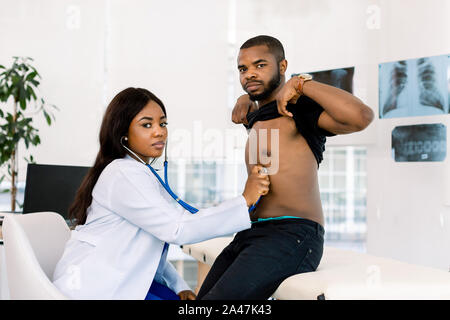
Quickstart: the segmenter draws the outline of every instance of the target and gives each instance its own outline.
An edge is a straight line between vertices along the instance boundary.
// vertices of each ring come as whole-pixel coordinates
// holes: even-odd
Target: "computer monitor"
[[[24,214],[33,212],[52,211],[60,214],[68,221],[68,210],[74,199],[77,191],[83,179],[90,168],[89,167],[75,166],[51,165],[39,164],[28,164],[24,197],[23,210]]]

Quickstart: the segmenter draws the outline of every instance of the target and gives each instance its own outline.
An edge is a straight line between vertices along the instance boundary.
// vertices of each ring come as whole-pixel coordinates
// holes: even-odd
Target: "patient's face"
[[[282,80],[281,76],[280,67],[276,60],[274,55],[269,51],[268,47],[264,45],[260,45],[240,50],[238,58],[238,67],[240,78],[240,82],[244,91],[248,94],[253,101],[259,101],[267,99],[279,86]]]
[[[148,162],[149,158],[153,158],[160,157],[163,152],[167,138],[167,119],[160,106],[155,101],[150,101],[135,117],[130,124],[128,132],[128,145],[131,150],[137,154],[140,158],[146,162]]]

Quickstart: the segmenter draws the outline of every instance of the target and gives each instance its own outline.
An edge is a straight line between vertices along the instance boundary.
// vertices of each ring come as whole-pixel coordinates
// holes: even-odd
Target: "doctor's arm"
[[[108,188],[103,195],[98,194],[96,198],[103,198],[103,204],[125,219],[161,240],[170,243],[179,245],[198,242],[226,235],[246,229],[251,226],[248,210],[248,204],[246,198],[253,199],[255,203],[258,195],[255,191],[255,185],[259,185],[261,178],[253,177],[253,180],[249,179],[251,195],[240,196],[223,202],[216,206],[203,209],[194,214],[173,205],[178,206],[175,202],[171,203],[162,195],[157,181],[146,167],[131,166],[123,168],[114,174],[114,178],[108,180]],[[268,192],[268,184],[266,187]]]
[[[165,263],[162,275],[161,275],[164,281],[168,286],[170,288],[179,295],[181,300],[195,300],[196,297],[194,293],[182,278],[171,263],[166,260]]]

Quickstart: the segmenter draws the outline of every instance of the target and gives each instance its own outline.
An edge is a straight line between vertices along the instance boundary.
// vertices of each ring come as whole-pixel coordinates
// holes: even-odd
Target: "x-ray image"
[[[450,55],[448,56],[447,73],[447,78],[448,94],[448,110],[449,110],[448,112],[450,113]]]
[[[446,157],[446,148],[447,144],[446,139],[446,125],[439,123],[437,124],[427,124],[403,126],[395,127],[392,133],[392,156],[396,162],[429,162],[444,161]]]
[[[348,68],[343,68],[323,71],[313,72],[309,72],[313,77],[314,80],[323,83],[345,90],[353,94],[353,83],[354,67],[350,67]],[[291,76],[295,76],[299,74],[294,74]]]
[[[450,55],[439,56],[397,61],[379,65],[379,118],[388,118],[431,115],[446,114],[450,112],[449,101],[449,95],[450,81],[448,72]]]

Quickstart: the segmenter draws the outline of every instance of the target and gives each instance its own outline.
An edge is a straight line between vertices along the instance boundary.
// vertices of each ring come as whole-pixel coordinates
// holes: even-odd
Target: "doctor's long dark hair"
[[[161,100],[148,90],[140,88],[132,88],[130,87],[117,94],[112,100],[108,106],[104,115],[99,134],[100,149],[97,155],[94,165],[92,166],[83,180],[78,190],[73,203],[69,209],[69,218],[72,222],[72,226],[85,224],[87,216],[87,210],[92,201],[92,191],[101,173],[107,165],[116,159],[123,158],[127,152],[120,143],[122,136],[127,136],[130,124],[134,117],[151,101],[156,102],[162,109],[163,113],[167,116],[165,108]]]

